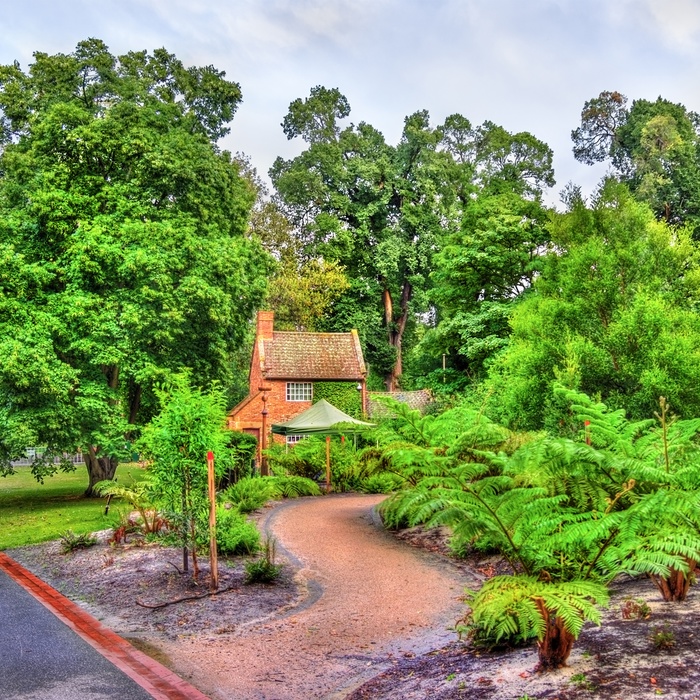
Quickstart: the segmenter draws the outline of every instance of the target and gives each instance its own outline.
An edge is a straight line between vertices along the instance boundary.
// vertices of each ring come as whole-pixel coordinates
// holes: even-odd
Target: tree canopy
[[[0,343],[0,470],[10,470],[10,462],[30,444],[47,448],[47,456],[82,448],[92,484],[112,477],[120,454],[137,427],[154,413],[153,385],[172,373],[190,367],[199,384],[230,379],[231,359],[264,292],[269,258],[245,234],[254,192],[229,153],[218,150],[216,140],[225,134],[241,98],[240,87],[211,66],[187,68],[164,49],[113,56],[101,40],[91,39],[81,42],[70,55],[36,53],[26,73],[18,64],[0,67]],[[37,475],[52,467],[35,464]]]
[[[547,427],[558,433],[566,418],[553,393],[554,382],[598,396],[613,408],[625,408],[633,419],[652,415],[660,396],[666,397],[680,416],[700,415],[698,361],[700,357],[700,318],[695,310],[700,290],[700,274],[697,251],[687,231],[656,221],[648,205],[636,202],[625,186],[611,179],[604,183],[590,207],[580,197],[571,199],[568,212],[551,217],[552,248],[531,293],[518,304],[511,317],[511,333],[508,346],[493,363],[485,387],[494,412],[509,424],[529,428]]]
[[[637,197],[648,204],[659,218],[676,225],[688,223],[696,230],[700,224],[700,116],[680,104],[675,104],[660,97],[654,102],[643,99],[634,100],[628,109],[626,97],[620,93],[604,91],[597,97],[586,102],[581,114],[581,126],[572,131],[573,151],[576,159],[588,164],[610,160],[619,178],[627,184]]]
[[[426,110],[405,117],[403,133],[397,146],[388,145],[379,130],[364,122],[343,127],[339,122],[350,115],[349,102],[337,89],[313,88],[307,100],[294,100],[282,125],[288,138],[302,137],[309,145],[302,154],[288,162],[278,158],[270,172],[281,211],[287,216],[299,241],[302,256],[341,264],[349,280],[349,289],[335,304],[326,324],[327,330],[346,330],[349,324],[358,327],[372,368],[385,376],[387,388],[396,389],[402,373],[405,340],[418,315],[430,311],[434,256],[441,247],[445,235],[459,230],[476,193],[483,192],[495,197],[513,195],[521,199],[536,200],[543,186],[553,184],[550,148],[529,133],[512,134],[488,121],[475,129],[465,117],[453,114],[442,126],[432,127]]]

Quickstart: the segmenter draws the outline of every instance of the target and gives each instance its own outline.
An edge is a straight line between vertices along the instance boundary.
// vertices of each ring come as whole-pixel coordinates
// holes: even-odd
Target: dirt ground
[[[533,674],[537,651],[533,648],[494,653],[479,652],[458,641],[450,628],[462,612],[461,591],[500,571],[497,559],[482,559],[455,563],[446,553],[444,532],[413,530],[394,535],[382,531],[371,509],[382,497],[350,495],[277,504],[259,515],[260,527],[277,537],[284,574],[275,585],[243,585],[243,559],[221,562],[219,594],[157,608],[145,607],[207,592],[207,560],[202,561],[203,576],[199,586],[178,571],[182,564],[180,551],[134,541],[125,546],[110,547],[103,532],[99,546],[63,556],[57,542],[7,552],[134,644],[167,665],[215,700],[318,698],[361,700],[485,698],[496,700],[669,697],[700,700],[700,668],[695,666],[700,639],[700,598],[694,589],[684,604],[665,604],[648,579],[618,581],[602,627],[587,626],[576,645],[568,667],[549,674]],[[651,613],[648,619],[623,620],[620,607],[628,597],[647,601]]]

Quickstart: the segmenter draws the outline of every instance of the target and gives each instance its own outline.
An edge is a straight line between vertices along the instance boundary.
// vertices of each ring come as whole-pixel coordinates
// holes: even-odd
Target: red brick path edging
[[[138,650],[115,633],[108,629],[81,608],[40,579],[3,552],[0,552],[0,568],[97,651],[149,693],[157,700],[209,700],[205,695],[158,662]]]

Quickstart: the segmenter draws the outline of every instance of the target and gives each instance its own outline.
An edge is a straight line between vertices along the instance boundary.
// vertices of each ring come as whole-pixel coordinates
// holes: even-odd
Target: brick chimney
[[[258,311],[257,320],[256,339],[271,340],[273,336],[274,315],[274,311]]]

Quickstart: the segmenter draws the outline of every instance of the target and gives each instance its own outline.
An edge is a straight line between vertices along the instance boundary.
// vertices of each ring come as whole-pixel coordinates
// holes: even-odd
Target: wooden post
[[[218,590],[218,561],[216,537],[216,498],[215,487],[214,454],[210,450],[207,454],[208,470],[208,485],[210,505],[209,521],[210,537],[210,558],[211,580],[210,584],[212,592]]]
[[[267,457],[264,453],[267,448],[267,417],[268,413],[267,404],[267,392],[271,390],[263,384],[258,388],[262,393],[262,402],[263,406],[261,414],[262,418],[261,445],[261,455],[260,472],[261,476],[269,476],[269,471]]]
[[[585,441],[587,445],[591,445],[591,444],[590,421],[586,420],[584,422]]]
[[[326,439],[326,493],[330,493],[331,478],[330,457],[330,446],[331,436],[327,434]]]

